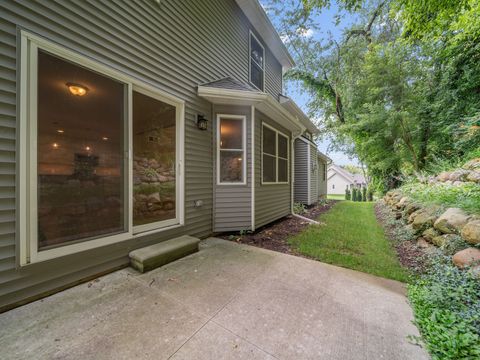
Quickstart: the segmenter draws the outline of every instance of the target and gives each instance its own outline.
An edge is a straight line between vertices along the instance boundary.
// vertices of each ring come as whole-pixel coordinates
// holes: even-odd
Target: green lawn
[[[310,225],[306,230],[290,239],[290,243],[298,252],[323,262],[340,266],[400,281],[406,281],[407,273],[400,265],[394,250],[384,235],[383,229],[377,222],[374,212],[374,202],[365,203],[359,202],[344,201],[338,203],[327,213],[321,215],[319,219],[325,225]]]
[[[327,194],[327,199],[336,200],[345,200],[345,195],[341,194],[329,194],[328,196]]]

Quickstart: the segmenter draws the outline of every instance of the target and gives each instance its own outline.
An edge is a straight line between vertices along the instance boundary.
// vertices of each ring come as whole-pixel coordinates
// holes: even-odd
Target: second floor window
[[[265,54],[264,47],[260,43],[253,33],[250,33],[250,52],[249,56],[250,66],[249,64],[250,72],[249,77],[250,83],[263,92],[264,88],[265,58]]]

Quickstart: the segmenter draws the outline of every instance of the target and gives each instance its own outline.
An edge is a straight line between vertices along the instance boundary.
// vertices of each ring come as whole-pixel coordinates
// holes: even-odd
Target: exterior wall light
[[[205,115],[198,114],[197,117],[197,127],[201,130],[207,130],[208,128],[208,120],[203,116]]]
[[[77,96],[83,96],[87,94],[88,90],[88,88],[82,85],[74,83],[66,83],[66,85],[68,88],[71,94]]]

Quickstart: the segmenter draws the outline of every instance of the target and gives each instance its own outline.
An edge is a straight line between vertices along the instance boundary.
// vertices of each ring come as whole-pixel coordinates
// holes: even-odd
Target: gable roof
[[[210,82],[205,83],[198,85],[201,86],[215,88],[233,90],[238,90],[245,91],[260,92],[247,83],[237,80],[229,76]]]
[[[282,66],[284,70],[287,70],[295,65],[293,60],[287,49],[267,15],[265,11],[258,0],[235,0],[237,4],[241,9],[257,32],[273,54]]]
[[[347,180],[348,182],[358,184],[366,184],[366,180],[364,176],[359,174],[352,174],[346,170],[332,163],[328,169],[328,170],[332,170],[334,172],[327,178],[329,179],[335,175],[336,174],[340,175],[341,176]]]

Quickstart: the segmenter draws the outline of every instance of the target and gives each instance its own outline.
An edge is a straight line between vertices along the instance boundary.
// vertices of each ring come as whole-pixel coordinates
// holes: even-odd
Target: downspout
[[[251,166],[251,232],[255,231],[255,188],[256,184],[255,171],[255,143],[256,145],[255,138],[255,107],[253,104],[251,107]]]

